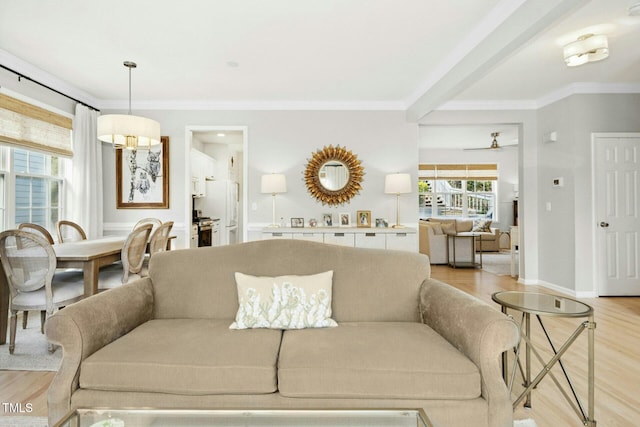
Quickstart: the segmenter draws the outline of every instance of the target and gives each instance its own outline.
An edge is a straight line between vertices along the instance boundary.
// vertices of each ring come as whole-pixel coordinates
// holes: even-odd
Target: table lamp
[[[276,174],[272,174],[262,175],[261,180],[261,193],[270,193],[272,196],[272,224],[268,227],[280,227],[276,222],[276,217],[275,198],[276,194],[283,193],[287,193],[286,182],[286,178],[284,174]]]
[[[385,194],[396,194],[396,224],[391,227],[395,228],[400,228],[405,227],[399,224],[399,195],[412,192],[411,175],[406,173],[397,173],[386,175],[385,180]]]

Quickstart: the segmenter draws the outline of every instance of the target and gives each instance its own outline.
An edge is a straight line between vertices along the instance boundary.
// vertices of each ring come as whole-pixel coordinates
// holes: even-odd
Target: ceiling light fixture
[[[570,67],[582,65],[588,62],[593,62],[602,60],[608,57],[609,53],[607,35],[601,35],[587,34],[582,36],[581,36],[575,41],[564,46],[564,58],[566,65]]]
[[[117,148],[135,149],[140,148],[150,148],[150,146],[160,144],[160,126],[157,121],[139,116],[135,116],[131,114],[131,69],[137,67],[136,63],[130,61],[126,61],[122,64],[129,69],[129,109],[127,115],[115,114],[104,115],[98,117],[97,126],[97,136],[100,141],[111,143]]]
[[[628,11],[629,15],[634,16],[640,16],[640,2],[636,2],[632,4],[629,7]]]

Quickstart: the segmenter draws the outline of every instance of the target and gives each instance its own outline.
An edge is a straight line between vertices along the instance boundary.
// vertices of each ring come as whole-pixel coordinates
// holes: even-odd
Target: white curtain
[[[69,204],[70,210],[69,218],[82,226],[86,233],[88,238],[97,238],[103,236],[103,190],[102,167],[102,147],[97,138],[97,124],[98,112],[83,105],[77,103],[73,127],[73,146],[72,175],[70,183],[71,190],[68,194],[72,197]]]

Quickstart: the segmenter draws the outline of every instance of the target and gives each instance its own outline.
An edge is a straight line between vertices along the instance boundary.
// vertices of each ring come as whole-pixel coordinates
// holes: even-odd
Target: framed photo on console
[[[351,218],[350,213],[340,213],[339,216],[339,226],[342,227],[350,227],[351,225]]]
[[[371,227],[371,211],[357,211],[357,227],[362,227],[366,228]]]
[[[134,150],[122,149],[116,149],[116,209],[146,209],[150,208],[163,209],[169,209],[169,137],[162,136],[160,145],[153,146],[149,149],[138,149]]]
[[[304,226],[304,218],[291,218],[291,227],[294,228],[303,228]]]
[[[386,228],[388,227],[388,223],[387,219],[383,218],[376,218],[375,223],[377,228]]]
[[[333,215],[330,213],[324,213],[322,216],[322,226],[327,227],[332,227],[333,225]]]

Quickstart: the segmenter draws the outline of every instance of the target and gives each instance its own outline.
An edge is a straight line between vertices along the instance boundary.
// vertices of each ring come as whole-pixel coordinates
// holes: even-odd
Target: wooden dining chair
[[[127,283],[128,281],[140,278],[149,237],[153,226],[152,224],[146,224],[135,229],[128,235],[121,252],[121,263],[115,263],[100,270],[99,275],[98,290],[107,290]]]
[[[47,229],[40,225],[33,223],[20,223],[17,228],[24,231],[31,232],[44,238],[51,244],[55,244],[53,238]],[[22,328],[26,330],[28,323],[28,311],[24,311],[22,321]],[[44,310],[41,314],[41,322],[43,318],[44,320],[45,313]]]
[[[174,224],[174,221],[163,222],[155,231],[153,231],[149,240],[149,254],[152,255],[155,253],[164,251],[166,250],[170,232]]]
[[[145,258],[142,269],[140,274],[144,277],[148,275],[148,265],[150,257],[154,254],[160,252],[166,251],[169,239],[169,235],[174,223],[173,221],[169,221],[164,223],[151,234],[149,241],[149,248],[147,256]]]
[[[83,240],[87,239],[86,233],[80,225],[74,222],[66,220],[59,220],[56,224],[56,228],[59,242],[62,243]]]
[[[40,225],[33,223],[21,223],[18,225],[18,229],[23,231],[32,232],[39,235],[43,237],[51,244],[55,243],[53,238],[47,229]]]
[[[154,218],[148,217],[150,218],[144,218],[140,220],[135,224],[133,228],[134,230],[142,225],[151,224],[153,225],[151,232],[152,235],[154,233],[156,229],[162,225],[162,221],[160,219]]]
[[[5,272],[10,293],[9,297],[10,323],[10,341],[9,350],[10,354],[14,354],[16,331],[17,315],[18,311],[38,310],[45,314],[41,316],[41,333],[47,317],[53,314],[58,308],[66,306],[83,298],[84,294],[84,283],[82,275],[64,273],[56,274],[56,255],[50,243],[44,238],[33,233],[16,229],[0,232],[0,259]],[[50,351],[54,348],[49,346]]]

